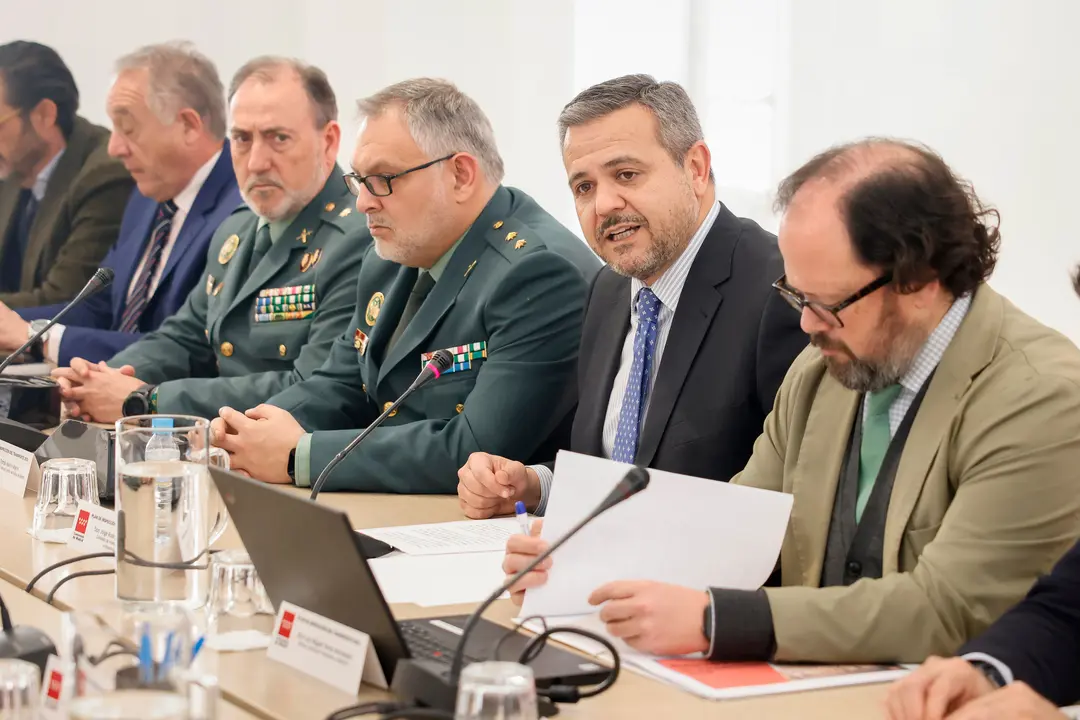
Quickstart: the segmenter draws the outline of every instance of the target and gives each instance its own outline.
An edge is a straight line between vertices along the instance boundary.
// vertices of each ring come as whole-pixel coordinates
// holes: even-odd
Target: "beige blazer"
[[[886,516],[882,579],[863,579],[848,587],[819,588],[830,517],[841,468],[859,397],[832,380],[817,349],[810,346],[791,366],[746,469],[731,482],[794,494],[793,509],[781,553],[783,587],[766,589],[773,616],[778,660],[837,662],[921,661],[931,654],[950,654],[1024,596],[1038,575],[1045,572],[1080,536],[1080,351],[1067,338],[1035,321],[987,286],[981,287],[932,379],[903,451]]]

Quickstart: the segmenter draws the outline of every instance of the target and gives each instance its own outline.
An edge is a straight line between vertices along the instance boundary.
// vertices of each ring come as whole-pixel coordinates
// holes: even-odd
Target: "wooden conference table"
[[[886,685],[873,685],[719,702],[705,700],[624,669],[616,685],[606,693],[575,705],[560,705],[560,718],[635,718],[686,717],[731,718],[825,720],[880,717]],[[216,662],[222,698],[237,708],[222,716],[227,719],[253,716],[270,720],[307,720],[323,718],[335,710],[362,701],[388,699],[386,692],[364,685],[358,699],[268,659],[263,651],[216,653],[206,650]],[[26,534],[32,518],[35,497],[32,493],[21,499],[0,492],[0,578],[17,587],[0,586],[5,601],[10,605],[16,624],[35,624],[54,637],[60,613],[22,592],[22,588],[42,568],[73,555],[65,546],[38,542]],[[347,512],[355,528],[366,528],[461,520],[456,497],[427,496],[355,495],[324,493],[319,501]],[[64,585],[57,593],[53,605],[59,609],[97,610],[115,606],[113,576],[80,577]],[[471,612],[474,606],[423,608],[408,604],[393,605],[394,614],[400,619]],[[60,578],[90,564],[66,566],[45,576],[33,590],[42,599]],[[490,619],[508,624],[515,611],[509,601],[500,601],[486,614]],[[231,526],[214,547],[243,547]]]

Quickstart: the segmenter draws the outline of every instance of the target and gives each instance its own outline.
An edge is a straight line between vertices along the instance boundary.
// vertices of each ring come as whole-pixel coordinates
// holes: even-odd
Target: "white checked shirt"
[[[686,279],[695,259],[718,215],[721,205],[716,201],[692,238],[687,247],[675,261],[650,287],[660,301],[656,342],[648,388],[641,413],[640,428],[644,428],[653,389],[673,320]],[[611,459],[616,438],[622,405],[633,361],[634,341],[639,323],[636,305],[639,292],[646,284],[634,277],[631,281],[630,304],[630,328],[624,340],[618,371],[613,383],[602,434],[602,448],[604,457]],[[546,508],[554,473],[544,465],[532,466],[540,480],[541,498],[535,514],[541,516]]]
[[[889,408],[890,437],[894,436],[923,385],[938,365],[971,306],[972,295],[965,295],[955,300],[950,308],[919,351],[911,367],[900,381],[902,389]],[[863,400],[863,415],[867,413],[869,394]]]

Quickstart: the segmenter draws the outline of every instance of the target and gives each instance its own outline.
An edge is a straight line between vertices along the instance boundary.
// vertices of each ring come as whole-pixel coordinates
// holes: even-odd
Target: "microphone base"
[[[38,629],[27,626],[15,626],[11,631],[0,633],[0,658],[25,660],[38,666],[43,675],[49,656],[56,653],[56,648],[50,639]]]
[[[404,659],[397,663],[391,685],[392,691],[404,704],[443,710],[451,713],[455,712],[458,687],[450,682],[450,665],[428,661]],[[558,707],[546,698],[538,696],[538,717],[552,717],[558,714]]]

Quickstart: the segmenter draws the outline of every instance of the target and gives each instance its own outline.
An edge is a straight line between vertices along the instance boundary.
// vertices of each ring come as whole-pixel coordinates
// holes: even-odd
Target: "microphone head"
[[[635,466],[628,471],[623,479],[627,489],[626,497],[633,495],[645,489],[648,485],[650,481],[650,477],[648,471],[643,468]]]
[[[451,368],[453,364],[453,355],[446,349],[438,351],[434,354],[429,362],[435,367],[440,374],[445,372]]]
[[[108,287],[112,282],[115,276],[115,272],[112,268],[104,267],[100,267],[95,272],[92,280],[98,288]]]

